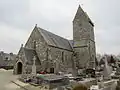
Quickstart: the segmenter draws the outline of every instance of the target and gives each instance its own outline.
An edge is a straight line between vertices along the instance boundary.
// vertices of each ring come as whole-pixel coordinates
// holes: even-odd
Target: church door
[[[54,73],[54,68],[50,68],[50,73]]]
[[[17,74],[22,74],[22,63],[20,62],[18,62],[17,67]]]

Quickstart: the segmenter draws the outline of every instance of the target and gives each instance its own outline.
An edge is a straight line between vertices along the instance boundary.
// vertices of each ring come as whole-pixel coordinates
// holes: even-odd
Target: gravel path
[[[0,90],[17,90],[19,87],[11,82],[11,80],[16,80],[18,76],[13,75],[12,73],[13,71],[12,70],[8,70],[0,69]],[[21,88],[21,90],[22,90],[22,89]]]
[[[0,69],[0,90],[25,90],[26,89],[20,88],[20,86],[27,88],[28,90],[40,90],[40,88],[39,87],[35,87],[31,85],[19,81],[19,80],[17,80],[18,76],[15,75],[13,75],[13,71],[12,70],[4,70],[4,69]],[[15,83],[11,82],[14,81]],[[15,83],[17,83],[16,85]],[[18,86],[17,84],[19,84]],[[21,85],[19,86],[19,85]],[[44,90],[42,89],[42,90]]]

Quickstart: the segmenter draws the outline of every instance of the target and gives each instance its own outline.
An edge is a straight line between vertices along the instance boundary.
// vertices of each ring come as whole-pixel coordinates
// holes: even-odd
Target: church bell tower
[[[79,7],[76,14],[74,19],[73,22],[73,33],[74,49],[75,54],[74,57],[76,62],[76,66],[79,68],[91,68],[91,69],[95,68],[95,63],[96,51],[95,46],[94,31],[94,25],[86,13],[86,11],[85,13],[81,7],[80,5]]]

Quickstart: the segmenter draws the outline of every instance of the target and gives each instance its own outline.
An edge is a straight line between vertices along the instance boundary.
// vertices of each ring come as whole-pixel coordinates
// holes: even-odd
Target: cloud
[[[95,31],[96,43],[97,51],[98,53],[102,53],[117,54],[119,53],[120,45],[119,39],[120,27],[120,19],[118,17],[120,16],[120,12],[119,10],[120,6],[119,5],[120,1],[118,0],[81,0],[82,4],[83,2],[83,7],[84,9],[88,14],[93,21],[95,25]]]
[[[30,3],[29,5],[29,0],[0,0],[0,14],[1,12],[0,17],[0,22],[2,22],[12,26],[20,28],[24,27],[24,23],[26,22],[23,22],[27,19],[29,11]]]
[[[95,26],[95,32],[97,52],[100,53],[111,53],[115,54],[119,53],[120,45],[119,39],[120,27],[120,18],[119,20],[120,13],[119,9],[120,7],[119,5],[120,1],[118,0],[69,0],[9,0],[0,0],[1,1],[0,6],[0,38],[4,39],[0,39],[1,43],[0,47],[4,50],[8,52],[15,52],[20,49],[19,48],[21,43],[25,43],[25,42],[30,34],[35,24],[38,24],[40,27],[59,35],[69,39],[72,39],[72,32],[73,34],[72,27],[72,21],[77,10],[79,3],[88,14],[92,21],[94,22]],[[9,31],[9,35],[8,33],[6,37],[6,32],[7,34]],[[11,32],[12,31],[12,34],[10,34]],[[15,34],[13,34],[14,31]],[[9,45],[9,46],[6,45],[10,44]]]
[[[5,24],[0,23],[0,51],[4,51],[10,53],[8,52],[12,52],[17,53],[20,47],[21,42],[22,43],[26,43],[24,42],[27,41],[28,36],[29,38],[30,31],[23,30],[13,27],[9,26]]]

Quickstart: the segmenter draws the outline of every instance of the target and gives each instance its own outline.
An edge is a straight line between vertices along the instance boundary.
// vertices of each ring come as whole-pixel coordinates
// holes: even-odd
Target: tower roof
[[[80,18],[80,16],[84,13],[85,13],[81,7],[80,4],[77,10],[76,14],[73,21]]]
[[[80,5],[79,5],[78,9],[74,18],[73,21],[81,19],[82,16],[82,18],[85,17],[87,21],[89,21],[92,26],[94,26],[93,22],[91,20],[87,14],[85,11],[84,13],[84,11]]]

